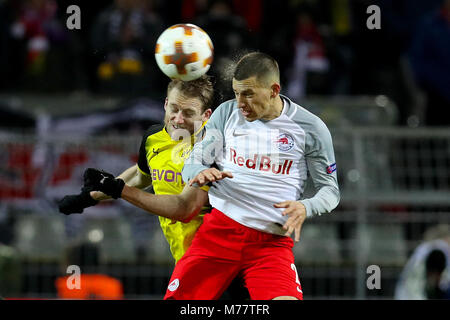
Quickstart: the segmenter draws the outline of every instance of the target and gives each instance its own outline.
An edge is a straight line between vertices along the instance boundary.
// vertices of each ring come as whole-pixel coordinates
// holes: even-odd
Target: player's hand
[[[227,177],[229,178],[233,178],[233,176],[231,172],[225,171],[221,171],[215,168],[210,168],[202,171],[189,181],[189,186],[193,186],[194,183],[199,184],[197,185],[202,186],[210,182],[213,182],[221,180]]]
[[[94,206],[99,202],[95,200],[90,196],[90,189],[83,186],[81,193],[77,195],[67,195],[62,199],[58,202],[59,212],[64,213],[62,214],[69,215],[75,213],[81,214],[84,209],[91,206]]]
[[[84,173],[84,186],[91,189],[93,191],[100,191],[109,196],[115,199],[120,198],[125,184],[124,180],[120,179],[115,179],[115,177],[110,173],[92,168],[87,168]]]
[[[297,201],[284,201],[273,205],[277,208],[287,208],[282,213],[283,216],[288,216],[287,222],[283,225],[283,229],[288,231],[286,231],[285,235],[290,237],[292,233],[295,232],[295,240],[297,243],[300,239],[300,234],[302,225],[306,218],[306,208],[301,202]]]

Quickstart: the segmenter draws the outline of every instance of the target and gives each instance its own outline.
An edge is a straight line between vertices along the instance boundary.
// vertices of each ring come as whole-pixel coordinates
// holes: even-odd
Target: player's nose
[[[179,124],[180,124],[184,122],[184,118],[182,112],[181,111],[177,112],[174,116],[174,121]]]
[[[239,98],[237,102],[238,108],[243,109],[241,108],[245,108],[247,105],[245,101],[241,98]]]

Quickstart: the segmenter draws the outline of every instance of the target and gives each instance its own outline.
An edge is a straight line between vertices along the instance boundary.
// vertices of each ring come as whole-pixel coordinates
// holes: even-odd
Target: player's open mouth
[[[251,111],[247,111],[242,109],[240,109],[241,112],[244,117],[248,117],[251,113]]]

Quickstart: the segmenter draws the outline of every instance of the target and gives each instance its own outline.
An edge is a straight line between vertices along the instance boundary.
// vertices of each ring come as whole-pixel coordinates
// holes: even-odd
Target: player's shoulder
[[[294,102],[287,97],[283,96],[284,101],[288,104],[288,109],[285,116],[287,116],[304,129],[308,131],[311,130],[317,131],[328,130],[326,125],[321,118],[313,113],[302,106]]]
[[[164,129],[164,124],[157,124],[150,126],[144,133],[143,138],[145,138],[145,139],[151,136],[163,133]]]
[[[208,122],[208,128],[215,127],[223,127],[225,123],[229,120],[233,113],[233,112],[237,111],[237,108],[235,108],[236,101],[237,100],[233,99],[224,102],[219,105],[214,111],[209,121]]]
[[[166,139],[165,133],[164,124],[156,124],[151,126],[144,132],[144,133],[141,140],[141,149],[143,150],[150,145],[152,145],[158,142],[165,141]]]
[[[214,112],[220,113],[223,114],[228,114],[232,112],[236,103],[236,99],[231,99],[221,103],[215,110]]]

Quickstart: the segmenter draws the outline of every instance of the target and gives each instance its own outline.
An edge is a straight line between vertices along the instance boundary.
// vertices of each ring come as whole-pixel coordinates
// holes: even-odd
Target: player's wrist
[[[308,218],[312,216],[313,215],[311,206],[308,201],[309,200],[305,199],[303,200],[298,200],[297,202],[301,204],[304,208],[305,212],[305,218]]]
[[[120,178],[116,178],[118,179],[108,179],[104,182],[106,194],[110,195],[112,198],[117,199],[121,197],[125,184],[124,180]]]

